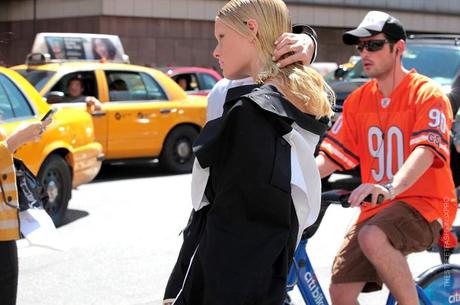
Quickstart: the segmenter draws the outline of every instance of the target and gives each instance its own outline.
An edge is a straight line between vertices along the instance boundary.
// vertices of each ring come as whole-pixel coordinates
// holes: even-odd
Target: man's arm
[[[320,153],[316,158],[315,160],[319,170],[321,178],[327,177],[328,176],[340,168],[332,161],[331,160]]]
[[[418,146],[413,151],[395,175],[392,182],[394,193],[394,197],[402,193],[412,186],[432,165],[435,157],[434,153],[430,148],[423,146]],[[367,195],[372,194],[372,204],[375,204],[378,195],[381,194],[384,196],[385,200],[390,199],[390,193],[386,188],[379,184],[362,184],[354,190],[350,196],[349,201],[352,206],[359,206]]]
[[[87,110],[88,108],[90,113],[91,113],[95,111],[100,111],[102,108],[102,103],[96,98],[92,96],[88,96],[84,98],[87,106]]]

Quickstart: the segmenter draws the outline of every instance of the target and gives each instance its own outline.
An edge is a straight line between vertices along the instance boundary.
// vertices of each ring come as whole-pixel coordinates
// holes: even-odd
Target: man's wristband
[[[393,186],[391,182],[387,183],[381,185],[388,191],[390,196],[390,200],[393,200],[396,196],[396,194]]]

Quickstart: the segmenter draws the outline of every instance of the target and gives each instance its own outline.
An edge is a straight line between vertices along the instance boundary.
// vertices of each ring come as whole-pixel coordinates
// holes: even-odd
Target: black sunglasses
[[[390,41],[386,40],[367,40],[369,41],[364,41],[360,42],[356,45],[356,49],[360,52],[361,52],[365,49],[370,52],[375,52],[380,50],[384,47],[385,43],[390,43]]]

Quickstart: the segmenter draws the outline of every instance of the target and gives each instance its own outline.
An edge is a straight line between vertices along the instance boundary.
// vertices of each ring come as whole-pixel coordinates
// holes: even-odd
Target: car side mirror
[[[341,66],[340,66],[335,70],[334,75],[335,79],[339,80],[343,78],[348,72],[348,68]]]
[[[51,104],[62,103],[64,102],[64,93],[60,91],[51,91],[47,96],[47,103]]]

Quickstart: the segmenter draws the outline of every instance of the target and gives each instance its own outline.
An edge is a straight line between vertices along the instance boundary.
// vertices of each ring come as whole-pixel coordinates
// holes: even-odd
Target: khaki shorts
[[[366,282],[362,292],[369,292],[382,289],[382,282],[374,267],[361,250],[358,241],[358,234],[360,229],[366,225],[376,225],[384,232],[394,248],[400,251],[405,255],[410,253],[423,251],[439,240],[442,227],[437,221],[429,223],[412,207],[402,202],[397,202],[361,223],[355,225],[349,230],[341,247],[333,263],[331,282],[335,284],[339,283],[360,282]]]

